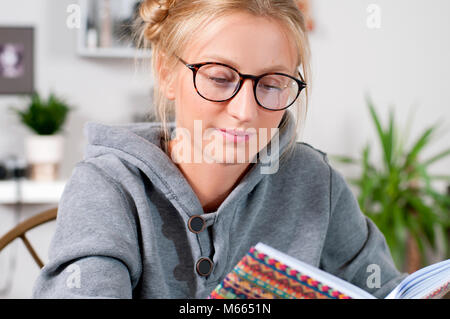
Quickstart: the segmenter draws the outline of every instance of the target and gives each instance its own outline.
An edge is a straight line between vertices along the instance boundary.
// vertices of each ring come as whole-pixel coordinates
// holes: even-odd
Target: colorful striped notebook
[[[273,248],[259,242],[256,246],[252,247],[236,266],[212,292],[207,299],[274,299],[278,298],[295,299],[372,299],[376,297],[363,290],[337,277],[310,265],[295,259]],[[424,268],[405,278],[386,298],[440,298],[450,290],[450,259]]]

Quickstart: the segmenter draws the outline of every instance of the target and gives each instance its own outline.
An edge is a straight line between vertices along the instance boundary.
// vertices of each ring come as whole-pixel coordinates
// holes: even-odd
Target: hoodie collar
[[[84,160],[106,154],[112,153],[121,159],[137,167],[148,177],[155,187],[159,188],[177,209],[185,213],[188,217],[202,213],[203,210],[198,198],[181,172],[172,160],[163,150],[161,143],[162,134],[161,123],[157,122],[108,125],[95,122],[87,122],[84,127],[84,133],[88,141],[85,152]],[[270,170],[275,174],[279,163],[279,157],[287,147],[295,131],[295,118],[288,109],[282,118],[288,122],[284,130],[279,130],[271,140],[278,139],[279,147],[279,153],[272,155],[271,142],[259,152],[259,160],[253,164],[241,181],[232,191],[221,205],[218,211],[236,203],[253,189],[260,180],[266,176],[270,176]],[[175,122],[169,122],[168,127],[171,134],[176,127]]]

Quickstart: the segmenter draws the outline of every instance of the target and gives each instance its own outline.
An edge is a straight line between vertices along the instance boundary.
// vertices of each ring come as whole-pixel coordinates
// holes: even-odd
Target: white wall
[[[0,2],[0,25],[35,25],[35,88],[45,96],[52,90],[63,96],[76,107],[77,111],[70,114],[65,130],[68,141],[66,145],[66,156],[61,169],[61,174],[63,178],[69,177],[74,164],[83,157],[84,137],[82,132],[83,124],[89,120],[101,121],[108,123],[125,122],[131,120],[132,111],[145,109],[151,103],[150,86],[152,82],[150,76],[136,70],[133,59],[107,59],[81,58],[76,53],[77,30],[68,28],[65,23],[69,14],[66,10],[68,5],[77,2],[73,0],[9,0]],[[22,106],[25,99],[12,96],[0,96],[0,107],[3,111],[0,116],[0,157],[6,153],[11,152],[23,155],[23,136],[29,132],[18,121],[17,116],[5,112],[9,105]]]
[[[375,142],[375,134],[364,99],[364,93],[370,93],[380,114],[386,121],[388,107],[394,104],[397,117],[404,126],[410,108],[417,106],[416,118],[411,131],[413,137],[439,119],[445,120],[447,130],[450,125],[450,20],[446,17],[450,11],[450,2],[446,0],[427,1],[423,0],[312,0],[317,28],[310,38],[313,58],[313,87],[303,140],[328,153],[358,156],[363,145],[369,139]],[[82,158],[84,143],[82,128],[84,123],[89,120],[113,123],[130,121],[131,110],[146,108],[150,102],[149,89],[152,81],[148,75],[135,71],[133,60],[101,59],[91,59],[81,58],[76,55],[76,31],[66,27],[67,5],[77,1],[61,0],[11,0],[0,2],[0,25],[34,25],[36,29],[36,88],[45,95],[51,89],[66,96],[79,109],[70,116],[66,127],[68,142],[62,170],[63,177],[69,177],[74,164]],[[12,152],[22,154],[23,137],[27,132],[12,115],[6,113],[6,107],[12,104],[20,105],[21,98],[0,96],[0,157]],[[369,29],[366,24],[367,14],[366,9],[370,3],[378,4],[382,10],[381,29]],[[14,293],[10,296],[27,298],[35,271],[31,269],[27,278],[17,278]],[[446,147],[450,147],[450,140],[447,134],[423,154],[429,156]],[[1,232],[11,221],[12,210],[2,207],[0,213]],[[450,174],[450,158],[435,167],[434,172]],[[48,237],[49,228],[45,228],[38,237]],[[355,173],[348,168],[342,166],[341,171],[351,174]],[[27,260],[22,249],[21,260]],[[40,249],[45,251],[47,239]],[[30,262],[30,268],[36,267]]]
[[[397,119],[405,126],[409,110],[417,106],[415,120],[411,129],[413,139],[426,128],[440,119],[444,120],[447,131],[450,127],[450,22],[447,15],[450,10],[450,2],[445,0],[430,1],[420,0],[341,0],[337,1],[323,0],[312,0],[318,28],[311,38],[313,62],[313,90],[304,139],[320,149],[332,154],[359,155],[362,147],[367,140],[375,141],[375,130],[370,119],[364,96],[366,92],[371,95],[379,112],[386,124],[389,106],[394,105]],[[381,7],[381,29],[368,29],[366,22],[368,17],[367,6],[373,3]],[[449,134],[447,133],[424,153],[425,158],[450,146]],[[430,171],[450,174],[450,158],[435,167]]]

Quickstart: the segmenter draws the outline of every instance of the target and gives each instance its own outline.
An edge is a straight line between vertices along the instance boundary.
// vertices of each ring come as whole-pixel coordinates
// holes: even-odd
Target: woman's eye
[[[276,90],[281,90],[281,88],[277,86],[265,85],[264,83],[263,88],[267,90],[273,90],[271,89]]]
[[[209,79],[218,83],[222,83],[220,84],[224,83],[229,82],[227,79],[223,78],[213,77],[209,77]]]

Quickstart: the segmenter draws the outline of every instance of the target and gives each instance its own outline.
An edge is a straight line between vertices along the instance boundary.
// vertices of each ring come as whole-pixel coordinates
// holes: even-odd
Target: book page
[[[444,289],[450,283],[450,260],[445,260],[423,268],[411,274],[402,281],[386,298],[387,299],[421,298],[425,298],[441,287]]]

